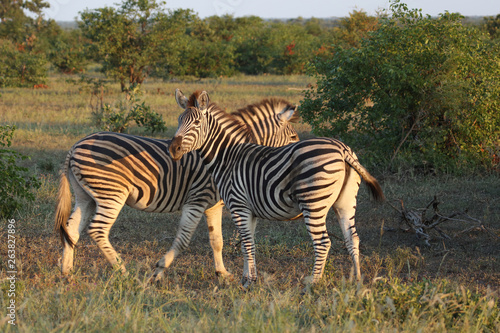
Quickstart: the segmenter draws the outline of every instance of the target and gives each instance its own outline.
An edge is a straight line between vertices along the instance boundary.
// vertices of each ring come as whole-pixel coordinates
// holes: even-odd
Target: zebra
[[[109,232],[124,205],[143,211],[164,213],[182,211],[177,233],[170,250],[156,263],[156,269],[150,280],[157,281],[162,277],[163,272],[180,252],[187,247],[192,235],[204,213],[207,221],[210,242],[213,252],[216,274],[222,276],[232,275],[225,268],[222,258],[223,243],[221,225],[223,204],[214,182],[197,152],[186,154],[178,161],[174,161],[167,152],[170,141],[110,132],[99,132],[83,138],[74,145],[67,154],[61,174],[57,202],[55,228],[60,234],[63,247],[63,255],[60,269],[63,275],[67,275],[73,267],[74,248],[91,215],[93,216],[88,228],[88,233],[98,246],[110,264],[125,273],[126,269],[121,259],[109,241]],[[287,122],[282,114],[287,114],[296,107],[283,99],[266,99],[259,103],[250,105],[235,112],[233,116],[236,120],[240,129],[248,135],[250,141],[257,144],[282,145],[298,141],[298,136],[291,124],[298,118],[289,118]],[[70,187],[74,189],[75,203],[71,213],[71,192]],[[219,109],[216,104],[211,104],[210,108]]]
[[[187,152],[198,151],[214,180],[226,207],[230,210],[233,221],[241,237],[241,244],[244,260],[242,284],[247,289],[257,278],[254,237],[257,218],[277,220],[291,220],[303,217],[309,234],[313,242],[315,258],[312,275],[306,278],[306,284],[316,283],[321,279],[331,244],[326,227],[326,214],[332,206],[338,218],[348,251],[353,261],[353,269],[357,279],[361,279],[359,259],[359,238],[356,232],[355,223],[356,199],[362,176],[365,181],[373,197],[380,202],[384,200],[384,194],[378,182],[359,162],[356,156],[349,147],[340,141],[329,138],[315,138],[304,140],[278,148],[258,146],[250,143],[244,130],[240,129],[236,120],[230,114],[211,108],[208,94],[204,91],[194,97],[187,98],[177,89],[175,98],[179,106],[185,110],[179,117],[179,125],[169,148],[170,154],[174,160],[180,159]],[[290,109],[289,118],[295,110]]]

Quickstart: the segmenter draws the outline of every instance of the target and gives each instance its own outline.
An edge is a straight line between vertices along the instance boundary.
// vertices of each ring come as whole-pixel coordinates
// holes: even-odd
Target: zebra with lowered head
[[[158,262],[153,277],[154,281],[160,279],[164,271],[181,251],[186,248],[203,214],[205,214],[208,226],[210,243],[213,251],[216,272],[220,275],[229,275],[222,260],[222,249],[223,243],[221,227],[222,203],[214,182],[197,152],[185,154],[179,161],[174,161],[167,152],[171,140],[162,140],[109,132],[101,132],[87,136],[75,144],[68,153],[61,173],[56,214],[55,230],[60,233],[63,246],[63,254],[61,268],[62,274],[68,274],[73,267],[74,248],[82,232],[88,224],[88,232],[111,265],[118,267],[125,273],[125,268],[119,256],[109,241],[109,232],[124,205],[144,211],[165,213],[178,211],[182,212],[176,237],[170,249]],[[298,141],[298,137],[290,122],[296,119],[287,117],[295,107],[283,100],[272,99],[241,109],[233,115],[235,122],[252,143],[274,146]],[[73,190],[76,200],[71,213],[71,195],[70,186]],[[216,104],[210,104],[211,109],[220,110]]]
[[[260,146],[250,143],[246,131],[240,128],[237,121],[230,115],[222,111],[211,108],[208,94],[204,91],[188,99],[177,89],[176,98],[178,105],[185,110],[179,117],[179,125],[168,151],[174,160],[180,159],[186,153],[197,150],[212,176],[241,236],[244,261],[242,284],[247,288],[257,277],[254,237],[257,218],[280,220],[290,220],[303,216],[308,231],[313,241],[315,260],[312,276],[306,282],[315,283],[321,278],[331,244],[326,227],[326,216],[329,209],[333,206],[343,233],[347,248],[352,258],[356,278],[361,278],[359,259],[359,238],[356,232],[355,223],[356,198],[360,183],[360,176],[365,180],[374,198],[381,201],[385,197],[376,179],[362,166],[350,148],[338,140],[327,138],[308,139],[277,148]],[[289,109],[289,117],[293,116],[294,109]]]

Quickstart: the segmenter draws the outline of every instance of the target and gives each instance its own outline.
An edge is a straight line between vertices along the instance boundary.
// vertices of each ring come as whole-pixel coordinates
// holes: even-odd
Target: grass
[[[69,148],[79,139],[96,130],[90,122],[89,94],[66,82],[65,76],[53,76],[46,90],[18,89],[2,89],[0,101],[0,124],[17,124],[13,148],[31,156],[31,160],[22,162],[40,177],[42,184],[35,202],[29,203],[13,217],[16,221],[16,326],[9,325],[6,315],[10,300],[7,262],[7,221],[2,221],[0,232],[0,332],[43,332],[190,331],[267,332],[360,331],[366,332],[407,331],[500,332],[499,290],[500,282],[500,243],[498,237],[476,230],[447,240],[434,240],[428,248],[413,234],[396,231],[384,231],[384,227],[398,228],[398,215],[387,205],[376,205],[370,201],[363,184],[358,197],[357,226],[361,241],[363,284],[351,281],[351,263],[342,243],[334,238],[322,282],[302,295],[304,276],[309,275],[313,264],[312,244],[301,220],[288,222],[259,221],[256,238],[259,281],[247,292],[242,291],[238,283],[243,264],[237,237],[228,213],[223,214],[224,263],[235,276],[235,280],[223,280],[215,277],[206,226],[201,225],[196,232],[190,246],[167,271],[165,279],[155,286],[146,283],[157,260],[171,246],[180,214],[149,214],[125,207],[111,232],[111,241],[124,260],[129,272],[128,277],[113,271],[88,235],[83,235],[76,250],[75,273],[68,279],[61,277],[58,269],[61,247],[59,239],[52,231],[59,169]],[[398,174],[376,174],[389,200],[403,199],[407,207],[423,207],[436,195],[442,200],[441,211],[445,213],[467,209],[470,215],[482,220],[493,233],[500,236],[500,180],[498,175],[430,176],[402,172]],[[147,82],[144,87],[144,100],[166,119],[169,130],[155,137],[171,137],[175,130],[179,109],[172,94],[177,86],[187,94],[197,89],[206,89],[213,100],[230,111],[273,95],[300,104],[301,91],[311,80],[306,77],[259,76],[171,83],[157,81]],[[105,100],[111,103],[120,98],[118,84],[112,84],[106,93]],[[332,214],[327,221],[329,232],[339,237],[341,233]],[[452,237],[466,226],[455,223],[442,226]],[[310,136],[310,127],[301,123],[297,126],[302,138]],[[131,128],[133,134],[143,134],[139,128]]]

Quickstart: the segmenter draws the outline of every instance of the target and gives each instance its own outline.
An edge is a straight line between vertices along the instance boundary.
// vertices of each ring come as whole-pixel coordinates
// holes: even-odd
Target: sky
[[[187,9],[192,9],[202,18],[214,15],[232,14],[236,17],[255,15],[264,18],[296,18],[300,16],[304,18],[316,17],[317,18],[344,17],[354,10],[362,10],[373,16],[380,9],[387,9],[389,5],[389,0],[250,0],[167,0],[166,7],[172,9],[182,8]],[[402,0],[411,8],[420,8],[424,14],[435,16],[446,11],[453,12],[458,12],[465,16],[495,16],[500,13],[500,0]],[[92,0],[88,1],[76,0],[45,0],[52,6],[45,10],[46,17],[61,21],[74,21],[80,11],[108,6],[115,6],[121,0]]]

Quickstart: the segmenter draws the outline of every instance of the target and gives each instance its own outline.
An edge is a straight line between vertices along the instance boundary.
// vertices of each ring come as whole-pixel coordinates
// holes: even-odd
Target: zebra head
[[[203,144],[208,128],[206,116],[208,107],[210,103],[209,97],[207,91],[197,91],[191,95],[189,99],[178,89],[176,89],[175,97],[179,106],[185,110],[179,117],[178,120],[179,126],[169,147],[170,154],[173,160],[178,160],[187,152],[198,149]]]
[[[237,118],[240,118],[246,124],[248,129],[251,134],[251,142],[265,146],[278,147],[299,141],[298,135],[292,124],[296,122],[299,118],[296,106],[291,104],[285,100],[272,98],[274,99],[266,99],[256,104],[250,105],[231,114]]]

